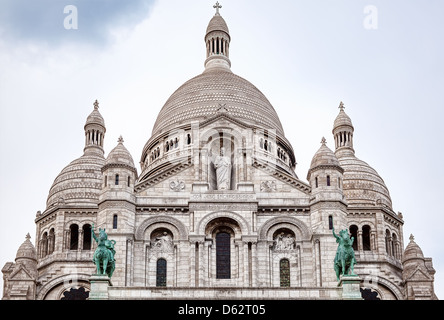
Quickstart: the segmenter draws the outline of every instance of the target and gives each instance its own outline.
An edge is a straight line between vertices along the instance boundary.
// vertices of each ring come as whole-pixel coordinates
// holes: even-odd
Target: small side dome
[[[421,248],[417,245],[414,239],[413,235],[411,235],[409,239],[411,240],[405,249],[402,261],[403,264],[408,261],[411,260],[416,260],[421,259],[419,260],[424,260],[424,255]]]
[[[337,158],[335,154],[331,149],[327,147],[325,138],[322,138],[321,144],[322,144],[318,151],[315,154],[312,159],[309,171],[308,172],[307,179],[310,180],[310,176],[313,171],[318,168],[323,167],[336,167],[340,169],[341,173],[343,172],[342,167],[341,169],[339,161]]]
[[[112,166],[122,166],[127,167],[134,171],[136,170],[132,156],[123,144],[124,141],[121,135],[118,140],[118,144],[109,154],[105,161],[104,171],[107,167]]]
[[[325,138],[323,138],[321,142],[321,146],[312,159],[310,169],[323,165],[338,166],[339,166],[339,161],[334,153],[331,149],[327,147]]]
[[[29,232],[26,236],[26,239],[22,244],[17,251],[16,257],[15,261],[22,259],[29,259],[37,261],[37,254],[36,250],[34,246],[31,242]]]

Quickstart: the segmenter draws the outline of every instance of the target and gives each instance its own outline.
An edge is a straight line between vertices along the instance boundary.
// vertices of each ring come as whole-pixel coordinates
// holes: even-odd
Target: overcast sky
[[[221,13],[228,25],[231,35],[230,56],[233,72],[251,82],[265,94],[278,113],[287,138],[292,144],[297,161],[296,173],[304,182],[312,159],[324,135],[330,148],[335,149],[331,130],[342,100],[355,128],[354,145],[357,157],[367,162],[381,175],[390,191],[394,212],[402,212],[404,219],[404,247],[408,244],[411,232],[427,257],[432,257],[435,270],[435,290],[439,298],[444,298],[444,250],[439,237],[444,227],[444,211],[438,201],[444,197],[443,143],[444,137],[444,101],[442,94],[444,87],[443,0],[365,0],[275,0],[221,0]],[[35,215],[38,210],[44,211],[49,190],[55,178],[66,165],[83,154],[84,140],[83,126],[97,98],[106,124],[105,157],[116,145],[121,134],[135,162],[139,163],[143,146],[149,138],[158,112],[171,94],[184,82],[202,72],[205,55],[204,37],[207,25],[214,13],[214,0],[144,0],[121,1],[117,0],[1,0],[0,8],[0,267],[15,259],[16,251],[29,231],[35,244]],[[71,19],[74,13],[72,5],[77,9],[77,19]]]

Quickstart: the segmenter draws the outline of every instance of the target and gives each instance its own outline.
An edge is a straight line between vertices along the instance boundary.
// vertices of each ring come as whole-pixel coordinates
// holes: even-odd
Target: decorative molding
[[[182,181],[177,180],[175,181],[171,181],[169,185],[170,186],[170,190],[178,192],[185,190],[185,183]]]
[[[266,181],[262,181],[260,187],[260,191],[263,192],[273,192],[277,190],[276,188],[276,184],[274,180],[270,180]]]

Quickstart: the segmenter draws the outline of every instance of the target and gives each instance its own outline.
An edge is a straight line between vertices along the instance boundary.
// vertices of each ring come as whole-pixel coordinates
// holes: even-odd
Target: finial
[[[345,108],[344,105],[344,104],[341,100],[339,107],[339,110],[340,108],[342,112]]]
[[[99,104],[97,98],[94,103],[94,109],[98,110],[97,109],[99,108]]]
[[[220,15],[219,13],[219,9],[223,8],[222,7],[219,3],[218,0],[215,5],[212,7],[216,9],[216,15]]]
[[[324,147],[325,146],[327,142],[324,136],[321,141],[321,143]]]
[[[26,240],[30,240],[31,237],[29,233],[27,233],[26,238]]]
[[[120,135],[120,137],[118,139],[118,143],[123,143],[124,141],[122,135]]]
[[[410,241],[414,241],[414,237],[412,233],[409,238]]]

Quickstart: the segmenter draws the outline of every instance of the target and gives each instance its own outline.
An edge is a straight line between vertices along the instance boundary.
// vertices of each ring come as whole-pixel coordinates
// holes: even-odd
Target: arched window
[[[231,277],[230,245],[230,234],[225,232],[221,232],[216,235],[216,279],[230,279]]]
[[[127,186],[130,187],[131,179],[130,175],[129,177],[128,175],[127,182]]]
[[[391,239],[390,232],[387,228],[386,233],[385,239],[386,247],[386,253],[389,254],[390,254],[391,248]]]
[[[372,250],[371,249],[370,231],[371,230],[370,226],[366,225],[364,225],[362,229],[362,238],[363,250],[368,251]]]
[[[113,218],[113,229],[117,229],[118,223],[118,215],[114,215]]]
[[[351,225],[349,229],[350,233],[350,237],[354,237],[354,240],[352,246],[354,250],[358,250],[358,227],[355,225]]]
[[[47,232],[45,232],[42,237],[41,244],[41,257],[45,257],[48,253],[48,236]]]
[[[281,259],[280,262],[280,287],[290,287],[290,264],[288,259]]]
[[[264,147],[263,139],[261,137],[259,144],[260,144],[260,148],[263,149]]]
[[[318,188],[318,177],[316,177],[315,180],[315,187]]]
[[[331,186],[331,180],[329,175],[327,175],[327,186]]]
[[[116,174],[115,177],[115,185],[119,185],[119,174]]]
[[[187,134],[187,145],[190,145],[191,143],[191,135],[189,134]]]
[[[333,228],[333,216],[331,215],[330,214],[328,218],[329,226],[329,230],[332,230]]]
[[[79,229],[78,225],[74,224],[73,223],[70,227],[70,244],[69,249],[72,250],[77,250],[78,248]]]
[[[167,273],[167,262],[165,259],[161,258],[157,260],[156,273],[156,286],[159,287],[166,287]]]
[[[54,252],[55,246],[55,233],[54,228],[52,228],[49,233],[48,240],[48,254],[50,254]]]
[[[395,258],[397,258],[397,237],[395,233],[393,233],[392,236],[392,256]]]
[[[166,142],[165,145],[165,151],[168,152],[169,150],[169,142]]]
[[[91,226],[88,224],[87,224],[83,226],[83,250],[91,250],[91,237],[92,239],[91,230]]]

